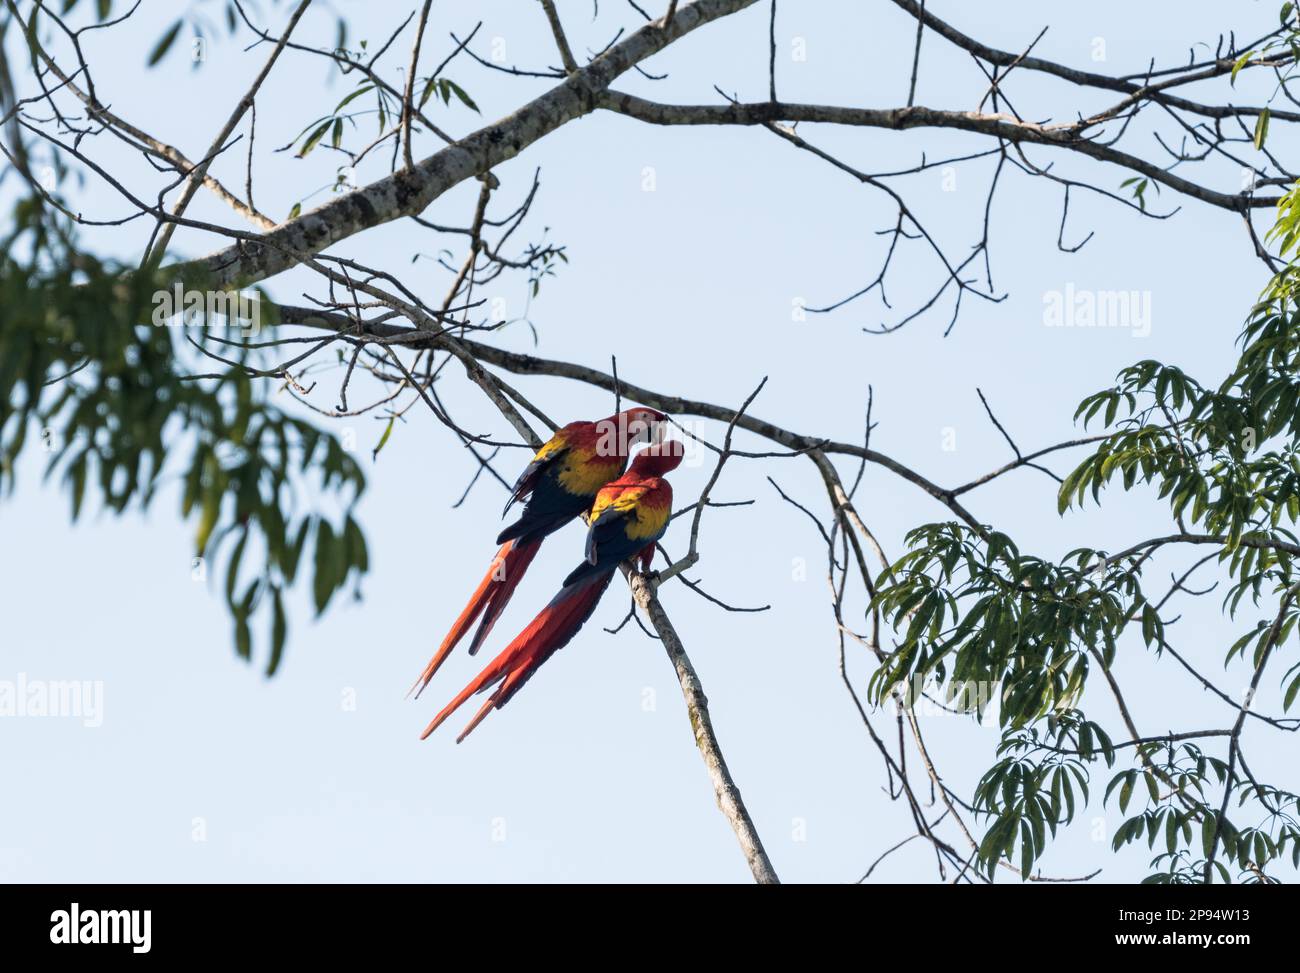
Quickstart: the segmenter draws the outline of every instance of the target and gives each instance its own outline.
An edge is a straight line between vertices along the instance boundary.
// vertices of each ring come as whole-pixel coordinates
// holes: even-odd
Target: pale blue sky
[[[0,678],[103,680],[104,724],[91,730],[70,719],[0,719],[0,745],[10,797],[0,805],[0,879],[24,881],[402,880],[407,881],[746,881],[749,873],[709,788],[669,662],[633,625],[610,637],[628,602],[616,585],[586,630],[463,746],[445,731],[421,744],[418,731],[480,664],[458,651],[418,703],[401,698],[486,566],[499,523],[502,491],[487,482],[453,512],[474,463],[426,412],[415,409],[374,464],[368,456],[381,424],[350,419],[371,484],[360,510],[373,557],[362,603],[339,602],[315,625],[297,597],[286,661],[274,680],[237,661],[219,589],[191,579],[192,527],[177,520],[178,490],[162,496],[148,516],[90,514],[70,528],[67,497],[39,481],[41,454],[27,456],[16,493],[0,502],[0,599],[5,623]],[[572,258],[532,305],[542,354],[605,367],[613,353],[628,380],[715,402],[739,403],[765,374],[770,380],[751,412],[798,431],[859,440],[869,383],[875,390],[876,448],[951,486],[1007,461],[1010,452],[979,406],[977,384],[1025,449],[1071,437],[1074,405],[1138,358],[1171,360],[1209,382],[1224,374],[1243,315],[1264,281],[1237,217],[1164,192],[1153,208],[1185,207],[1171,222],[1150,221],[1103,199],[1074,199],[1067,239],[1097,234],[1077,255],[1056,251],[1060,189],[1009,171],[994,207],[993,270],[1003,304],[969,301],[946,339],[947,306],[885,338],[860,332],[898,317],[871,298],[831,315],[791,321],[791,302],[828,303],[874,277],[892,213],[887,200],[760,129],[659,128],[600,113],[569,124],[500,169],[506,200],[518,200],[537,165],[544,182],[530,227],[549,226]],[[698,575],[721,598],[774,607],[760,615],[724,614],[678,585],[662,594],[704,682],[727,759],[781,878],[791,881],[850,881],[912,828],[905,806],[888,801],[884,769],[840,681],[819,537],[763,478],[823,512],[821,483],[806,460],[733,462],[714,495],[759,503],[706,516]],[[1276,4],[1003,3],[978,6],[945,1],[929,6],[994,45],[1019,51],[1050,21],[1037,54],[1081,66],[1125,73],[1186,56],[1187,46],[1230,26],[1254,35],[1276,23]],[[265,56],[224,39],[210,45],[205,69],[193,73],[180,53],[148,73],[140,67],[175,6],[147,0],[130,28],[85,38],[101,97],[123,116],[197,157]],[[913,26],[889,2],[784,4],[778,23],[782,98],[884,107],[905,102]],[[1079,545],[1113,548],[1162,532],[1167,519],[1148,497],[1111,493],[1104,510],[1057,516],[1053,484],[1025,471],[970,496],[971,510],[1049,557]],[[271,152],[349,91],[318,58],[288,54],[258,102],[258,204],[277,216],[332,178],[337,158],[319,150],[304,161]],[[714,102],[713,84],[747,99],[765,98],[767,8],[764,3],[688,38],[645,66],[672,76],[657,84],[629,75],[619,87],[668,101]],[[1226,723],[1228,717],[1168,664],[1155,664],[1134,637],[1117,663],[1144,733]],[[426,63],[482,16],[479,52],[496,36],[523,67],[556,61],[537,5],[435,3]],[[955,255],[977,240],[990,159],[958,166],[954,192],[934,170],[904,184],[917,211]],[[1132,880],[1146,874],[1146,847],[1108,851],[1120,815],[1095,803],[1043,858],[1044,873]],[[800,128],[856,165],[878,171],[988,147],[973,136]],[[1151,292],[1152,333],[1044,328],[1044,293],[1075,287]],[[446,290],[447,276],[409,258],[449,245],[409,222],[387,225],[335,248],[400,273],[430,299]],[[884,469],[868,468],[858,507],[894,557],[907,530],[947,511]],[[926,718],[927,739],[942,773],[967,794],[997,744],[997,732],[948,716]],[[969,57],[928,35],[917,101],[938,107],[973,109],[985,86]],[[495,645],[525,623],[579,556],[581,532],[575,525],[550,541],[496,631]],[[1217,618],[1213,597],[1172,630],[1230,693],[1246,679],[1220,663],[1237,630]],[[507,77],[462,61],[448,72],[495,119],[548,84]],[[609,396],[552,379],[520,379],[520,389],[560,420],[608,413]],[[1066,117],[1102,105],[1040,77],[1017,77],[1016,106],[1026,117]],[[598,49],[636,14],[606,2],[595,25],[587,2],[559,3],[576,50]],[[891,272],[889,295],[897,310],[927,298],[939,269],[915,247]],[[462,418],[500,435],[507,429],[475,387],[456,377],[442,391]],[[410,4],[340,3],[358,38],[386,35]],[[933,852],[917,841],[876,870],[879,880],[933,881]],[[1040,151],[1035,158],[1115,189],[1127,172]],[[1261,778],[1294,763],[1253,725],[1245,741]],[[478,186],[467,184],[436,202],[428,215],[438,223],[465,223]],[[92,246],[133,259],[146,228],[86,233]],[[119,215],[126,205],[96,183],[78,197],[86,214]],[[273,295],[293,303],[315,281],[297,271],[269,283]],[[709,469],[696,464],[674,474],[679,498],[699,493]],[[196,255],[216,248],[214,238],[178,232],[172,251]],[[334,27],[324,12],[308,15],[300,35],[325,44]],[[478,119],[462,107],[438,110],[452,132],[469,132]],[[1089,714],[1119,731],[1109,696],[1092,694]],[[234,223],[234,217],[201,194],[192,215]],[[522,309],[524,282],[515,279],[493,294]],[[1223,190],[1240,188],[1233,166],[1206,169]],[[217,174],[242,187],[242,161],[220,159]],[[493,339],[526,351],[532,338],[519,326]],[[127,160],[134,187],[156,186],[146,165]],[[871,668],[852,651],[852,678],[863,689]],[[687,526],[679,520],[666,543],[681,551]],[[792,38],[804,38],[808,60],[791,61]],[[808,580],[791,580],[794,558],[807,559]],[[655,191],[642,191],[644,168],[654,167]],[[120,162],[105,136],[94,149]]]

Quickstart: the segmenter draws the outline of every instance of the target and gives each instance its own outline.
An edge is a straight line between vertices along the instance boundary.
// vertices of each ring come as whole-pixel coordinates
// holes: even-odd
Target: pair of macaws
[[[549,657],[569,642],[591,615],[621,562],[640,555],[643,571],[649,568],[657,542],[666,531],[671,513],[672,489],[663,476],[679,465],[685,452],[681,441],[662,439],[667,417],[653,409],[633,408],[596,422],[580,421],[562,427],[538,450],[515,484],[505,510],[527,497],[522,516],[498,535],[500,548],[483,580],[413,688],[418,697],[453,648],[482,616],[468,652],[475,655],[507,604],[544,539],[576,517],[586,514],[588,529],[584,561],[568,574],[560,591],[535,619],[431,721],[421,737],[426,738],[473,694],[497,687],[457,739],[459,744],[493,708],[502,707]],[[651,444],[638,453],[625,473],[630,448],[641,443]]]

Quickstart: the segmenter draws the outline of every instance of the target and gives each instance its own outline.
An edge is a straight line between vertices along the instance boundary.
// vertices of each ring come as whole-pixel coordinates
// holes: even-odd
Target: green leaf
[[[437,87],[437,79],[431,76],[427,81],[424,87],[421,95],[418,101],[417,108],[422,109],[433,94]]]
[[[1270,117],[1270,111],[1266,106],[1258,115],[1254,135],[1254,147],[1258,150],[1263,149],[1268,132]]]
[[[341,547],[329,522],[322,517],[317,525],[313,586],[313,592],[316,611],[318,616],[323,612],[342,579],[338,575],[337,566],[342,553]]]
[[[339,112],[345,106],[358,97],[374,89],[375,85],[366,83],[362,85],[351,93],[343,98],[336,107],[335,112]]]
[[[245,526],[230,556],[227,568],[226,589],[227,602],[233,605],[240,563],[250,531]]]
[[[318,125],[312,132],[304,142],[296,155],[299,158],[303,158],[311,152],[335,123],[335,119],[330,118]]]
[[[235,629],[236,648],[238,656],[242,659],[247,660],[251,658],[251,634],[247,616],[243,614],[237,614],[234,619]]]
[[[1202,848],[1204,856],[1208,858],[1212,851],[1215,841],[1216,822],[1217,818],[1214,811],[1207,811],[1203,819],[1202,826]]]
[[[1130,772],[1125,778],[1124,783],[1121,788],[1119,796],[1119,804],[1121,812],[1126,811],[1132,795],[1136,781],[1136,776],[1135,772]]]
[[[82,506],[86,484],[87,464],[87,456],[85,450],[70,464],[67,475],[72,489],[71,501],[72,505],[71,518],[73,522],[77,520]]]
[[[1298,674],[1290,683],[1285,693],[1283,701],[1283,707],[1284,711],[1288,711],[1300,692],[1300,674]]]
[[[175,41],[183,24],[182,20],[177,19],[161,37],[155,46],[148,59],[147,64],[151,67],[161,61]]]
[[[1238,74],[1246,65],[1256,52],[1252,50],[1241,55],[1234,64],[1230,76],[1230,85],[1235,86],[1235,81]]]
[[[372,452],[372,459],[375,459],[386,444],[394,427],[395,417],[391,415],[381,436],[381,437]]]
[[[346,551],[346,565],[357,569],[358,573],[365,573],[369,570],[367,545],[360,527],[352,517],[345,517],[344,529],[344,539]]]
[[[272,590],[272,619],[271,652],[266,671],[268,677],[275,674],[281,661],[287,636],[287,623],[280,588],[276,585]]]
[[[218,519],[222,496],[221,488],[214,484],[209,484],[202,497],[202,507],[195,545],[196,554],[202,556],[207,552],[208,544]]]
[[[443,84],[467,107],[477,113],[481,113],[478,107],[470,97],[460,86],[450,79],[443,79]]]

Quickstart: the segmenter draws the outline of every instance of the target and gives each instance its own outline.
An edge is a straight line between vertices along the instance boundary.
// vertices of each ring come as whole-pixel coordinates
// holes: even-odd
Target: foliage
[[[875,604],[894,625],[900,641],[872,681],[877,701],[905,680],[932,675],[940,680],[1000,683],[1001,758],[976,789],[976,805],[991,821],[978,853],[990,873],[1001,859],[1014,860],[1026,878],[1045,848],[1046,832],[1073,818],[1070,781],[1085,791],[1091,768],[1100,760],[1110,767],[1116,752],[1099,725],[1086,721],[1078,710],[1092,667],[1110,668],[1125,630],[1136,624],[1146,647],[1158,653],[1168,648],[1164,620],[1142,588],[1143,567],[1156,547],[1187,542],[1209,545],[1232,580],[1222,603],[1228,616],[1253,615],[1239,639],[1225,650],[1225,665],[1246,658],[1253,674],[1278,650],[1290,650],[1292,663],[1279,679],[1285,711],[1300,697],[1300,662],[1295,661],[1297,518],[1300,514],[1300,272],[1294,259],[1273,278],[1243,327],[1239,361],[1220,385],[1206,385],[1173,366],[1147,359],[1122,370],[1114,385],[1084,399],[1075,415],[1086,426],[1098,420],[1108,433],[1064,480],[1058,494],[1062,514],[1118,481],[1125,490],[1146,486],[1167,503],[1175,532],[1116,554],[1081,548],[1056,561],[1021,552],[1010,536],[954,523],[929,524],[908,534],[909,550],[882,575]],[[1229,760],[1210,755],[1194,742],[1146,741],[1134,746],[1134,766],[1115,773],[1104,793],[1126,814],[1137,792],[1149,798],[1115,833],[1115,849],[1145,838],[1150,850],[1160,843],[1149,882],[1200,881],[1210,860],[1217,878],[1230,880],[1224,857],[1249,881],[1268,881],[1273,864],[1286,859],[1300,867],[1297,795],[1254,780],[1236,757],[1237,733],[1233,733]],[[1293,257],[1300,226],[1299,186],[1285,196],[1273,234],[1285,256]],[[1215,793],[1224,791],[1232,814],[1220,813]],[[1259,815],[1261,823],[1245,825],[1248,815]]]
[[[363,471],[335,437],[280,409],[268,396],[268,383],[249,376],[256,352],[237,342],[228,349],[214,330],[202,327],[156,326],[152,321],[157,288],[151,279],[78,250],[66,220],[38,196],[19,201],[0,263],[0,485],[13,491],[19,456],[37,443],[47,454],[45,477],[57,477],[68,494],[74,522],[95,494],[101,508],[114,514],[149,508],[159,490],[179,477],[181,514],[195,525],[194,556],[206,567],[223,559],[223,591],[233,619],[235,645],[241,658],[253,657],[253,618],[265,620],[267,674],[277,669],[288,637],[284,591],[309,572],[299,569],[310,540],[312,551],[311,590],[318,615],[350,581],[358,582],[369,566],[366,541],[352,510],[365,485]],[[210,379],[190,380],[189,342],[218,343],[231,364]],[[321,501],[334,496],[342,514],[331,519]]]

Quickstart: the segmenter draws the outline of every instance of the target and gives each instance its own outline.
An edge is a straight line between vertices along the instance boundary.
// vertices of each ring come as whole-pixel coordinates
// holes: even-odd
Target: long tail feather
[[[483,620],[470,648],[470,655],[475,653],[512,596],[520,581],[541,545],[542,537],[525,541],[510,540],[504,543],[493,560],[487,573],[438,649],[410,691],[418,698],[443,662],[482,614]]]
[[[501,683],[456,740],[461,741],[495,708],[502,707],[547,659],[570,641],[588,619],[613,576],[611,572],[563,589],[513,641],[431,721],[420,738],[426,738],[473,695]]]
[[[490,594],[481,620],[467,652],[472,656],[476,655],[512,597],[522,578],[541,545],[541,538],[523,542],[517,541],[512,543],[510,552],[506,557],[499,581]]]

